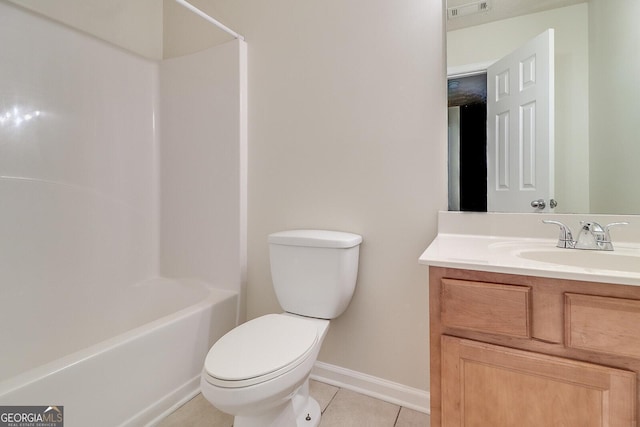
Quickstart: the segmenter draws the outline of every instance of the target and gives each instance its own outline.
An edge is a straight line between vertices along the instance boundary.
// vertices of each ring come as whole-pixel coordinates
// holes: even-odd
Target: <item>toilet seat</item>
[[[300,364],[309,356],[318,340],[318,328],[314,322],[303,318],[284,314],[270,314],[252,320],[241,325],[230,331],[214,344],[207,355],[204,368],[207,382],[217,386],[229,388],[245,387],[267,381],[291,370]]]

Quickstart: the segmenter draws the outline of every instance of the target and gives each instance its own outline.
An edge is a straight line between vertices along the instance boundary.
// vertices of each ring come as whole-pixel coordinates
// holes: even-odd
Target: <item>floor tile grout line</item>
[[[326,411],[334,400],[338,393],[338,392],[342,389],[338,387],[336,391],[332,396],[329,402],[324,409],[324,410],[321,411],[321,416]]]
[[[396,417],[394,421],[393,426],[394,427],[397,425],[401,410],[402,410],[402,406],[398,406],[398,411],[396,415]]]

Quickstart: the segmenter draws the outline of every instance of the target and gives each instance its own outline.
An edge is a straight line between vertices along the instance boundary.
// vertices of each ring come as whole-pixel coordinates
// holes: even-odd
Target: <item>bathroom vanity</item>
[[[447,229],[451,217],[440,218],[439,235],[419,259],[421,263],[429,266],[431,381],[431,427],[514,426],[594,426],[627,427],[636,426],[640,404],[638,376],[640,372],[640,246],[626,242],[619,244],[618,253],[600,253],[556,248],[554,237],[515,236],[508,230],[511,217],[498,217],[503,235],[491,234],[492,224],[480,228],[488,231],[483,235],[464,232],[477,218],[458,213],[466,220],[463,228]],[[549,235],[544,228],[537,225],[542,217],[535,215],[530,229]],[[516,216],[513,229],[521,229],[526,216]],[[582,252],[586,261],[600,264],[580,265]],[[576,255],[564,256],[562,251],[574,251]]]

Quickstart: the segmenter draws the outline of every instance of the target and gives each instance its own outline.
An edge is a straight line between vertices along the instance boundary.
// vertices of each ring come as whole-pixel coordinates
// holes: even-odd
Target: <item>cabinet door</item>
[[[538,427],[542,426],[591,427],[635,427],[635,404],[636,382],[635,373],[588,363],[513,349],[446,336],[442,336],[442,427],[449,427]]]

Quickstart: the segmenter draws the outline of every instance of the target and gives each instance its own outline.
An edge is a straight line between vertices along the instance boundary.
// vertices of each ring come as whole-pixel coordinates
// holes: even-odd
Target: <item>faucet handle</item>
[[[624,225],[629,225],[629,222],[624,221],[622,222],[616,222],[610,223],[605,226],[605,232],[607,233],[609,232],[609,228],[613,226]]]
[[[630,223],[625,221],[624,221],[622,222],[616,222],[608,224],[604,227],[605,237],[605,241],[611,245],[611,250],[613,250],[613,247],[611,243],[610,232],[610,227],[622,225],[627,225]]]
[[[575,244],[570,228],[561,222],[552,220],[542,220],[543,223],[548,224],[554,224],[559,226],[560,230],[558,242],[556,246],[560,248],[573,248]]]

